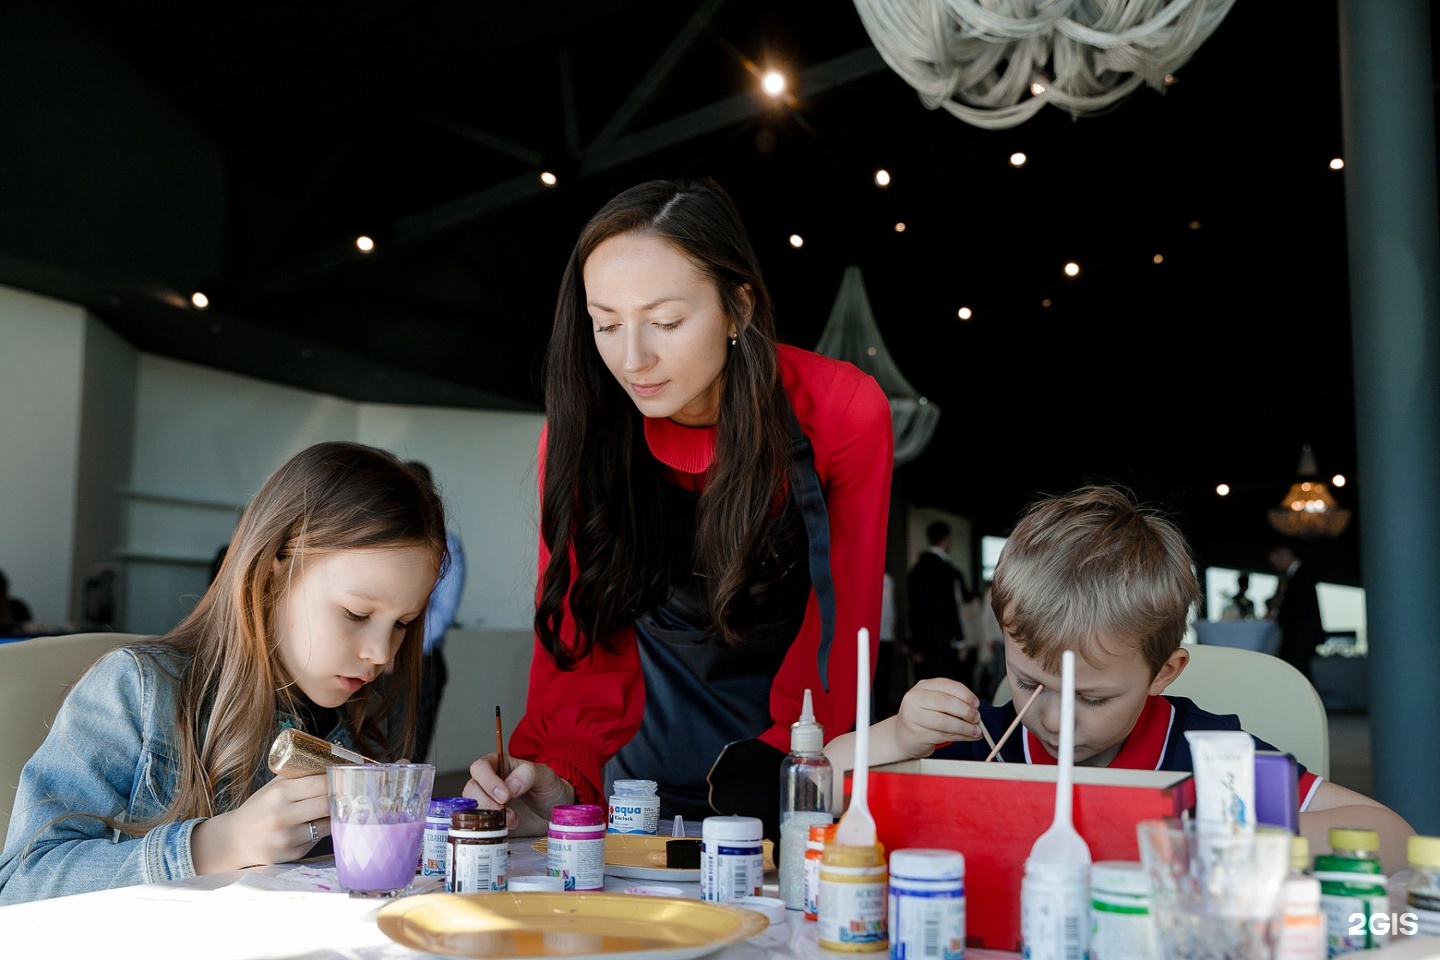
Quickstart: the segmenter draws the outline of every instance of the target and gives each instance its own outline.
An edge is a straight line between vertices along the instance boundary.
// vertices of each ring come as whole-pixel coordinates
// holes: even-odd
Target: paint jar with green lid
[[[1354,952],[1382,947],[1388,942],[1390,930],[1389,903],[1385,877],[1379,857],[1379,835],[1375,830],[1363,829],[1330,828],[1328,835],[1331,852],[1315,856],[1314,874],[1321,886],[1321,906],[1325,919],[1328,957],[1333,957]]]

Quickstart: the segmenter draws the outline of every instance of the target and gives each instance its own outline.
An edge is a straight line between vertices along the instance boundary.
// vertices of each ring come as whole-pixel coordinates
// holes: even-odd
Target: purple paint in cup
[[[415,877],[435,768],[430,764],[367,764],[329,766],[327,772],[330,794],[331,823],[338,880],[353,897],[388,897],[406,893]]]

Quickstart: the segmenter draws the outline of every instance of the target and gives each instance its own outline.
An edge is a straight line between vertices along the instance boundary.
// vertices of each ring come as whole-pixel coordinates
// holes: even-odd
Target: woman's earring
[[[729,346],[733,348],[737,342],[738,337],[731,337],[729,340]]]

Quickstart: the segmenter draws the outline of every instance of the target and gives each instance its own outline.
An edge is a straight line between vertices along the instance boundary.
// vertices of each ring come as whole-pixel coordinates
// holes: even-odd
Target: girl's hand
[[[330,835],[328,779],[323,773],[294,779],[276,777],[259,789],[238,808],[196,824],[191,837],[191,856],[197,874],[204,875],[255,865],[290,862],[305,856],[318,838]],[[311,823],[316,831],[312,839]]]
[[[957,740],[981,740],[979,698],[964,684],[945,678],[932,678],[917,682],[904,696],[897,715],[894,735],[901,754],[907,757],[922,757],[930,755],[937,745]]]
[[[575,795],[573,787],[547,766],[507,757],[507,764],[511,769],[503,780],[496,771],[497,754],[492,753],[475,761],[470,768],[471,778],[464,788],[463,796],[477,800],[481,809],[505,809],[507,825],[511,833],[519,836],[534,837],[546,835],[552,810],[555,806],[573,804]]]

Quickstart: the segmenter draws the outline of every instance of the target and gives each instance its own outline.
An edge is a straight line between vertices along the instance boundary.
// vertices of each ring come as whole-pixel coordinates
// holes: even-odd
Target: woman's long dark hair
[[[544,371],[548,438],[545,456],[541,532],[551,556],[542,577],[535,619],[536,636],[562,669],[570,669],[598,643],[607,648],[614,633],[665,598],[676,557],[667,555],[662,527],[661,468],[647,449],[640,412],[602,362],[596,347],[583,284],[583,264],[602,241],[621,234],[649,235],[671,242],[715,285],[722,305],[739,333],[724,370],[715,454],[697,510],[693,565],[706,584],[716,631],[727,643],[739,642],[736,603],[766,553],[766,529],[788,489],[787,472],[791,462],[787,405],[779,375],[773,306],[735,203],[716,182],[702,181],[650,181],[625,191],[606,204],[584,227],[564,271]],[[573,640],[561,637],[566,606],[576,626]]]

